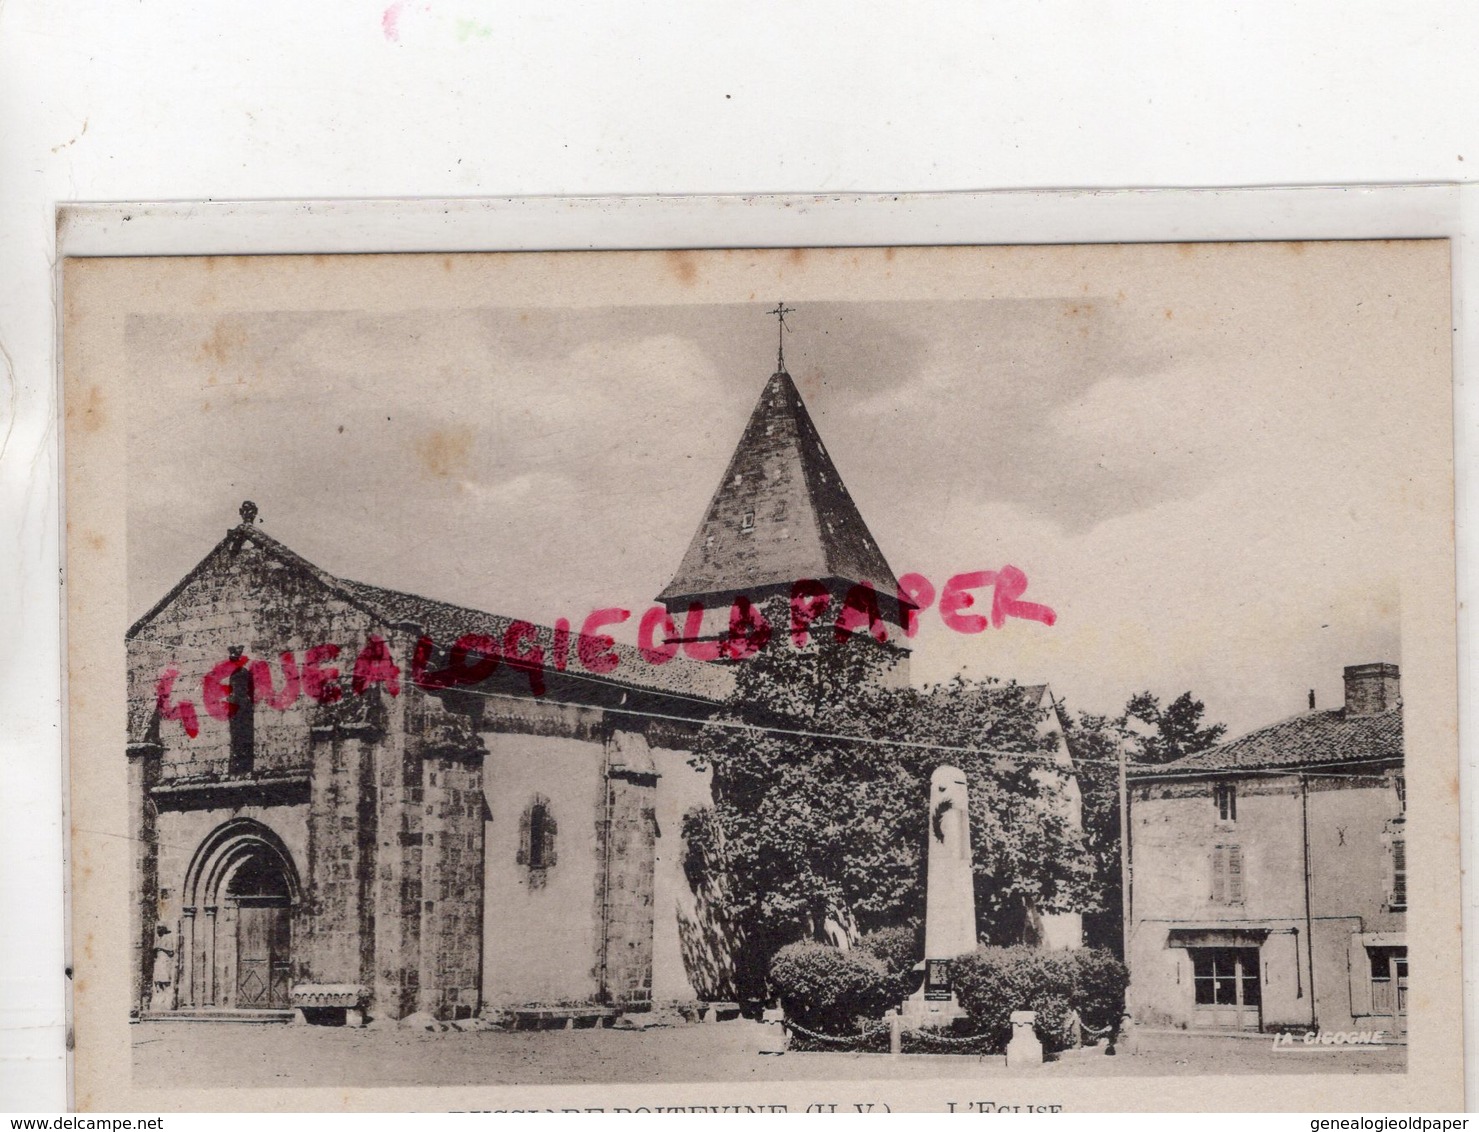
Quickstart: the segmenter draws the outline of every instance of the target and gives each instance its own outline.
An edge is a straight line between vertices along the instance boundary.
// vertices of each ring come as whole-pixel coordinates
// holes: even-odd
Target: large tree
[[[711,839],[689,857],[723,870],[721,913],[736,935],[735,972],[741,995],[762,994],[764,967],[777,948],[796,939],[846,936],[923,918],[928,780],[938,765],[954,765],[967,773],[978,924],[983,939],[1016,942],[1029,909],[1051,913],[1090,904],[1092,869],[1063,803],[1063,772],[1053,760],[1054,740],[1041,726],[1044,713],[1014,685],[958,679],[926,689],[891,687],[887,675],[895,654],[860,635],[797,652],[783,642],[738,665],[735,692],[700,740],[693,761],[713,769],[713,820],[686,822],[690,834]]]
[[[1083,826],[1100,906],[1084,918],[1086,943],[1122,951],[1122,876],[1120,852],[1121,830],[1118,785],[1118,762],[1122,748],[1130,765],[1158,765],[1212,746],[1224,736],[1227,727],[1220,723],[1202,726],[1206,706],[1187,691],[1162,708],[1158,697],[1147,691],[1130,696],[1121,715],[1111,717],[1082,711],[1066,735],[1075,760],[1082,798]]]
[[[1099,906],[1084,916],[1085,943],[1089,946],[1108,948],[1117,955],[1122,952],[1122,874],[1120,852],[1120,817],[1118,783],[1118,763],[1122,747],[1127,753],[1135,749],[1135,741],[1124,716],[1110,717],[1082,711],[1066,735],[1075,762],[1082,801],[1082,825],[1089,858],[1092,865]]]
[[[1125,716],[1145,726],[1134,729],[1136,740],[1131,754],[1136,762],[1147,764],[1162,764],[1207,748],[1219,742],[1227,730],[1224,724],[1218,723],[1205,727],[1201,726],[1205,708],[1203,702],[1194,698],[1190,691],[1184,692],[1163,709],[1158,698],[1147,690],[1132,696],[1126,705]]]

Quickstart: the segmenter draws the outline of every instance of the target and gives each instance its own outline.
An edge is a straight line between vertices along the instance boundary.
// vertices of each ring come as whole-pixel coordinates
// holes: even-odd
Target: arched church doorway
[[[281,1009],[289,1006],[291,929],[290,918],[290,888],[280,863],[270,860],[265,853],[247,858],[233,873],[226,887],[226,903],[235,905],[235,1006],[239,1009]]]
[[[221,825],[201,842],[187,874],[181,931],[182,956],[179,1007],[249,1010],[285,1010],[291,1006],[293,911],[301,896],[298,874],[287,846],[269,827],[253,819],[238,818]]]

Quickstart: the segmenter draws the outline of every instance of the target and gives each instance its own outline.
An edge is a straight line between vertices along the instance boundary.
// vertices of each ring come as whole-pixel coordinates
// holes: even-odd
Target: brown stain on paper
[[[425,473],[432,478],[450,478],[466,469],[472,449],[473,430],[466,426],[454,426],[435,430],[414,441],[414,448]]]
[[[226,365],[232,358],[246,343],[246,336],[243,328],[231,326],[225,319],[217,319],[210,334],[201,345],[198,355],[202,361],[211,361],[219,365]]]
[[[69,422],[73,422],[85,432],[94,433],[105,427],[107,420],[102,392],[100,386],[94,385],[88,388],[79,401],[68,407],[66,415]]]
[[[698,270],[696,255],[691,252],[674,250],[665,253],[666,262],[669,270],[679,282],[686,286],[692,286],[697,282]]]

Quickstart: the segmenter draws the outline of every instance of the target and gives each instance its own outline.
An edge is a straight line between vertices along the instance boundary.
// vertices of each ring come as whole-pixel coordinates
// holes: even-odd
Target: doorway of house
[[[1370,960],[1372,1013],[1376,1015],[1385,1015],[1391,1017],[1394,1034],[1405,1034],[1407,1029],[1407,1001],[1408,967],[1407,947],[1403,946],[1368,947]]]
[[[1193,971],[1195,1009],[1193,1021],[1198,1028],[1208,1028],[1258,1031],[1261,1027],[1261,993],[1259,949],[1254,947],[1189,948]]]
[[[227,886],[227,900],[236,907],[235,1006],[240,1009],[284,1009],[290,1005],[290,953],[291,935],[289,882],[279,863],[259,853],[248,858],[234,873]]]

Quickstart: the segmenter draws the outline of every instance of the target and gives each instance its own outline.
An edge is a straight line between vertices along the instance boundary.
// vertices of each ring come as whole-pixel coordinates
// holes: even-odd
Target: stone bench
[[[359,1027],[364,1025],[364,1006],[369,997],[369,989],[362,985],[352,984],[296,984],[290,990],[295,1024],[307,1024],[311,1022],[340,1021],[346,1026]]]
[[[565,1029],[609,1027],[614,1023],[619,1011],[612,1007],[596,1005],[578,1005],[563,1007],[519,1007],[506,1009],[503,1013],[512,1018],[512,1028],[520,1030]]]

